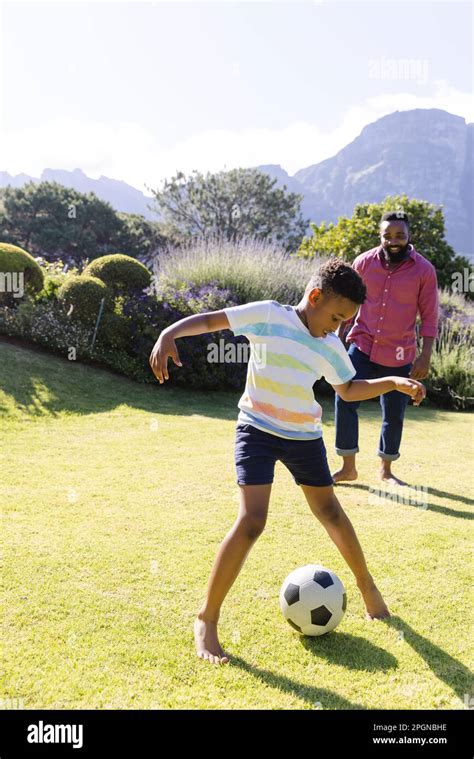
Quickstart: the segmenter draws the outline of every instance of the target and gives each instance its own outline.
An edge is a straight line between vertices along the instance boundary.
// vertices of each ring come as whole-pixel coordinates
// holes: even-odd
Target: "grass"
[[[362,602],[349,569],[319,523],[315,520],[287,470],[278,462],[267,528],[253,549],[222,609],[221,640],[234,662],[216,669],[194,656],[192,622],[203,597],[212,561],[236,514],[238,495],[233,466],[233,438],[239,393],[188,393],[170,386],[143,386],[116,375],[2,341],[0,345],[4,567],[4,682],[0,690],[2,699],[22,699],[25,709],[462,709],[465,695],[472,696],[469,645],[471,623],[470,488],[467,459],[473,419],[469,415],[420,407],[408,409],[401,459],[394,469],[411,483],[428,488],[428,509],[371,498],[368,488],[376,486],[376,448],[380,427],[378,403],[366,403],[361,417],[360,480],[353,486],[338,486],[337,493],[357,531],[373,573],[392,612],[391,622],[365,622]],[[292,568],[311,562],[326,564],[342,578],[348,593],[348,610],[337,631],[318,639],[300,638],[282,618],[277,601],[280,584]],[[332,404],[323,401],[326,445],[331,466],[336,466]]]

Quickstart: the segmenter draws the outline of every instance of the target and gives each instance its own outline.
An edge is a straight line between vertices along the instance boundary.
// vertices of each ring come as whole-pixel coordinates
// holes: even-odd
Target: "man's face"
[[[349,320],[357,311],[360,306],[347,298],[329,293],[324,293],[318,288],[313,288],[308,295],[308,303],[309,307],[306,311],[309,331],[315,337],[326,337],[328,333],[333,332],[337,329],[341,322]]]
[[[409,243],[409,231],[405,221],[383,221],[380,228],[381,234],[381,243],[383,248],[389,259],[395,262],[403,258]]]

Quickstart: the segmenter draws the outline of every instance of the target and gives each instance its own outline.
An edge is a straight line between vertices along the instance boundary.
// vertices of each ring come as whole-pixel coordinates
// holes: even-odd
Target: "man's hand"
[[[164,382],[164,379],[169,379],[167,366],[170,355],[177,366],[182,366],[179,356],[174,338],[163,331],[154,346],[149,359],[150,366],[154,374],[161,384]]]
[[[421,353],[415,361],[409,375],[413,379],[423,379],[427,377],[429,372],[430,364],[430,356],[425,354]]]
[[[414,405],[418,406],[426,396],[426,389],[424,385],[417,381],[409,378],[399,377],[393,377],[395,384],[395,389],[408,395],[412,398]]]

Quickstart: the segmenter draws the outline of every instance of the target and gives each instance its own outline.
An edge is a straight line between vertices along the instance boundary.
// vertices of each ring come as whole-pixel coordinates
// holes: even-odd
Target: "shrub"
[[[94,348],[94,352],[100,351],[101,347],[107,346],[115,349],[127,351],[129,349],[131,340],[131,329],[130,320],[119,314],[105,311],[102,316],[98,329],[96,341]]]
[[[440,324],[447,319],[451,319],[465,326],[474,323],[474,304],[462,294],[454,292],[447,288],[439,289],[439,310]]]
[[[111,294],[108,288],[103,281],[95,277],[80,275],[74,275],[67,278],[58,291],[58,301],[68,309],[72,306],[74,315],[80,320],[85,321],[92,321],[97,317],[102,299],[105,298],[107,307],[111,305]]]
[[[203,285],[198,285],[193,282],[179,285],[177,288],[170,283],[163,282],[156,289],[158,300],[169,303],[174,308],[184,314],[190,314],[203,313],[209,311],[219,310],[223,308],[238,305],[237,297],[230,288],[221,288],[215,280]]]
[[[179,339],[177,345],[184,367],[177,367],[169,358],[168,367],[171,384],[197,389],[238,389],[244,386],[247,363],[212,363],[208,361],[210,343],[219,344],[219,340],[224,336],[222,332],[199,335]],[[152,382],[156,381],[149,365],[149,355],[161,331],[173,323],[189,315],[190,311],[189,306],[184,312],[166,301],[159,301],[143,293],[139,298],[135,298],[124,305],[124,314],[130,321],[131,338],[128,352],[135,357],[140,367],[141,381]],[[226,331],[225,336],[226,344],[248,343],[244,336],[235,336],[230,331]],[[207,311],[193,301],[193,307],[196,313]],[[235,303],[235,296],[230,292],[231,303]]]
[[[149,355],[160,333],[168,326],[191,314],[216,310],[253,300],[271,298],[287,304],[299,300],[317,262],[305,263],[305,268],[293,268],[294,261],[288,256],[272,259],[268,243],[245,248],[244,243],[229,243],[219,248],[203,242],[191,249],[161,260],[153,295],[146,291],[139,293],[113,293],[103,280],[85,274],[65,273],[62,264],[42,266],[46,273],[43,290],[39,294],[28,296],[14,308],[0,307],[0,331],[32,340],[62,354],[71,347],[76,347],[77,357],[97,362],[140,382],[157,382],[149,366]],[[429,399],[433,404],[447,408],[470,409],[474,402],[472,361],[473,351],[473,306],[461,294],[443,290],[440,294],[440,333],[433,350],[430,375],[425,381]],[[244,390],[247,360],[226,361],[228,348],[247,344],[247,338],[226,331],[178,339],[177,343],[183,366],[178,368],[169,358],[168,367],[170,382],[165,385],[205,390]],[[95,321],[103,296],[107,306],[103,313],[92,352],[90,348]],[[210,361],[209,348],[224,339],[224,360]],[[316,396],[334,393],[331,387],[322,378],[314,386]]]
[[[159,254],[155,261],[155,288],[160,298],[171,287],[177,292],[182,288],[186,288],[190,282],[197,288],[207,286],[211,283],[216,287],[231,290],[238,304],[260,300],[274,299],[284,304],[296,304],[301,298],[307,283],[321,261],[310,261],[289,255],[278,245],[248,237],[241,238],[234,242],[215,238],[200,239],[187,246],[169,249]]]
[[[58,296],[58,291],[66,279],[66,275],[50,275],[46,274],[42,290],[36,295],[35,300],[39,303],[43,303],[57,300]]]
[[[84,358],[88,355],[91,336],[91,329],[74,319],[68,318],[65,310],[59,302],[35,303],[29,300],[21,303],[16,310],[0,306],[0,332],[11,336],[24,338],[48,348],[62,355],[68,355],[71,348],[75,348],[77,358]]]
[[[23,273],[23,283],[24,291],[31,293],[39,292],[43,286],[44,277],[42,269],[33,257],[21,248],[8,243],[0,243],[0,272],[6,275],[16,273]],[[13,306],[18,305],[19,297],[14,297],[13,293],[2,288],[0,291],[0,304]]]
[[[448,408],[467,409],[474,407],[473,341],[472,327],[459,325],[460,323],[448,319],[441,324],[437,341],[433,349],[429,377],[423,382],[426,384],[428,397],[438,405]]]
[[[109,254],[96,259],[87,265],[81,276],[93,276],[103,281],[115,294],[122,293],[132,293],[135,291],[140,291],[150,286],[151,280],[151,274],[147,268],[141,263],[132,257],[121,254]]]
[[[44,274],[44,281],[42,290],[35,295],[36,302],[44,303],[57,300],[59,287],[65,282],[66,278],[78,273],[77,268],[69,268],[64,264],[62,260],[51,262],[46,261],[42,256],[35,259],[40,266]]]

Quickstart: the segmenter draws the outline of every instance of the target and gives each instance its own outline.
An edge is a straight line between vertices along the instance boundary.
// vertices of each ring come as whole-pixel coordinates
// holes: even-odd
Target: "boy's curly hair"
[[[331,257],[317,269],[308,283],[307,288],[313,288],[318,287],[325,293],[332,294],[344,297],[359,305],[365,302],[366,294],[366,287],[363,281],[357,272],[347,263],[336,257]]]

